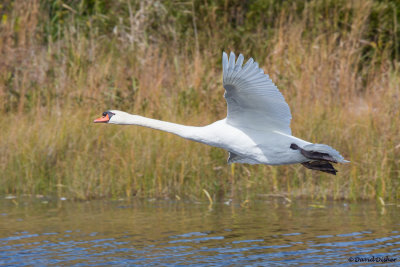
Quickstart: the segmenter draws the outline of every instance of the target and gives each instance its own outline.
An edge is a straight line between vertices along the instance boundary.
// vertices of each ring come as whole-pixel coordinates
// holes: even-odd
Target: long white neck
[[[197,133],[196,129],[202,128],[201,127],[187,126],[174,123],[157,120],[148,118],[119,111],[115,116],[113,116],[109,123],[123,125],[136,125],[150,128],[172,133],[179,136],[187,139],[194,140],[198,139]]]

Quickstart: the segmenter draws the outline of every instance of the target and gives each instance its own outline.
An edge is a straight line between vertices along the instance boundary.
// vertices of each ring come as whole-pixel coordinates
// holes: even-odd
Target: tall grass
[[[281,194],[296,197],[348,199],[398,198],[400,193],[400,171],[399,42],[399,6],[394,1],[256,1],[249,3],[238,1],[116,1],[112,4],[106,1],[17,1],[7,1],[1,6],[0,47],[1,58],[0,67],[0,194],[46,194],[85,199],[103,197],[184,197],[194,199],[205,198],[204,188],[215,198],[249,198],[262,194]],[[338,166],[339,172],[336,177],[308,170],[300,166],[226,165],[227,153],[222,150],[187,141],[172,135],[138,127],[95,125],[91,121],[106,109],[119,109],[149,117],[191,125],[205,125],[225,116],[226,112],[221,75],[221,52],[232,50],[255,58],[278,86],[289,104],[293,115],[292,128],[294,135],[309,141],[329,144],[339,150],[352,164]]]

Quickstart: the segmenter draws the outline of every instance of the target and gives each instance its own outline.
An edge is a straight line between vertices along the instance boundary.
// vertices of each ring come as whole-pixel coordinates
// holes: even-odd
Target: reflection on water
[[[383,208],[373,203],[346,204],[341,202],[316,203],[297,201],[288,205],[277,200],[252,202],[245,207],[233,203],[229,205],[217,204],[210,210],[207,204],[186,203],[181,201],[139,201],[127,202],[97,201],[77,203],[68,201],[27,203],[21,200],[0,200],[0,264],[5,265],[107,265],[111,264],[126,265],[174,265],[178,264],[217,265],[257,265],[320,264],[324,265],[349,264],[349,257],[387,257],[392,259],[400,257],[399,207],[394,205]]]

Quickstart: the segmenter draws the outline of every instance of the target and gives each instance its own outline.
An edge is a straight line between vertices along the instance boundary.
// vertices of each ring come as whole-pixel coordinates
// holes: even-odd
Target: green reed
[[[11,1],[0,7],[1,22],[0,105],[1,116],[0,163],[0,194],[49,194],[80,199],[134,197],[156,197],[206,199],[203,188],[215,199],[237,198],[246,199],[268,194],[296,197],[346,199],[398,198],[400,193],[399,177],[400,135],[398,50],[399,46],[398,8],[395,1],[256,1],[244,4],[240,1],[212,1],[206,2],[150,1],[117,1],[112,5],[105,1]],[[336,177],[308,170],[299,165],[278,166],[226,165],[226,151],[185,140],[169,134],[132,126],[96,125],[91,122],[106,109],[119,109],[149,117],[190,125],[205,125],[225,116],[221,71],[221,51],[230,49],[256,59],[281,90],[292,110],[292,130],[295,135],[309,141],[329,144],[341,152],[352,163],[338,166],[339,172]]]

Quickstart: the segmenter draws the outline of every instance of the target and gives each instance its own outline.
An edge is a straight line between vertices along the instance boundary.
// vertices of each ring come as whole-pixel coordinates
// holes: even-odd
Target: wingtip
[[[222,60],[223,70],[226,71],[228,66],[229,62],[228,56],[226,52],[223,52],[222,56]]]
[[[224,51],[223,50],[222,57],[222,61],[224,62],[228,61],[228,56],[226,52]]]
[[[223,62],[226,59],[228,59],[229,63],[232,59],[234,63],[239,60],[243,62],[244,61],[244,57],[243,54],[240,53],[238,57],[237,58],[236,60],[236,56],[234,52],[232,50],[229,54],[229,57],[227,53],[228,52],[223,51],[222,56]]]
[[[252,57],[248,59],[244,66],[244,68],[247,68],[253,64],[254,60]]]
[[[231,64],[232,66],[235,65],[235,61],[236,61],[235,57],[236,57],[234,52],[231,51],[229,57],[230,66]]]
[[[236,64],[237,65],[241,68],[243,64],[244,60],[244,56],[240,53],[237,59]]]

